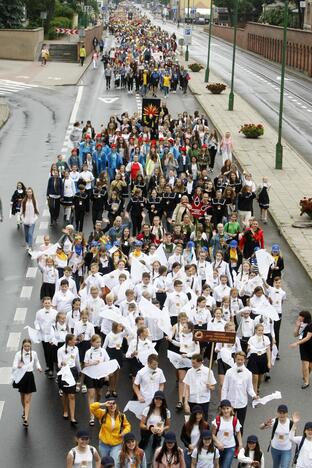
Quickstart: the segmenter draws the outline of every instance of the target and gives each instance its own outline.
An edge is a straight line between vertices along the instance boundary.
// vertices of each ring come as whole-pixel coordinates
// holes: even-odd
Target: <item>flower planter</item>
[[[226,89],[226,85],[222,83],[211,83],[206,86],[206,90],[207,89],[213,94],[220,94]]]
[[[264,128],[262,124],[244,124],[245,125],[242,125],[240,131],[239,129],[239,133],[242,133],[246,138],[251,139],[256,139],[263,135],[264,133]]]

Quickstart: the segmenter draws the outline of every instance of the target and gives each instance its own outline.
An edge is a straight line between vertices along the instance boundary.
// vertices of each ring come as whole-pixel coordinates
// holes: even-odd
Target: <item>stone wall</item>
[[[1,45],[0,52],[0,59],[23,60],[27,60],[31,61],[37,59],[36,55],[38,51],[39,44],[43,42],[44,35],[43,34],[43,28],[37,28],[35,29],[0,29],[0,41]]]
[[[274,26],[257,23],[248,23],[244,29],[238,28],[237,33],[237,45],[244,49],[249,50],[266,58],[272,61],[281,63],[283,40],[283,28]],[[289,28],[287,34],[287,49],[286,60],[287,66],[294,68],[312,77],[312,32]],[[213,25],[212,30],[212,34],[228,42],[233,42],[233,28],[227,26]]]

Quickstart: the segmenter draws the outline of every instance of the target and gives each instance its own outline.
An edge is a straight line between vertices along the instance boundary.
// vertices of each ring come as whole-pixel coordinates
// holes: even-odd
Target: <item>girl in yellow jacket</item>
[[[99,450],[101,457],[110,456],[114,458],[116,465],[117,463],[118,455],[122,446],[123,436],[131,431],[131,426],[125,415],[119,411],[115,397],[110,397],[103,403],[97,402],[90,404],[90,412],[98,419],[101,426],[99,436]]]

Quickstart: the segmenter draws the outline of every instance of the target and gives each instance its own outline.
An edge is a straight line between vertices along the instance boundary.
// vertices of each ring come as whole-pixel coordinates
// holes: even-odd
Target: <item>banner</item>
[[[142,117],[143,125],[144,125],[150,128],[154,131],[158,131],[158,126],[160,109],[161,101],[162,100],[158,99],[143,98],[142,107]]]

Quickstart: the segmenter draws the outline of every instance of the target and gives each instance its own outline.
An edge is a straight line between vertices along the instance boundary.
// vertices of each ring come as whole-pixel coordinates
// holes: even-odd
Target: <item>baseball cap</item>
[[[258,441],[258,437],[255,435],[249,435],[247,438],[247,443],[257,443]]]
[[[115,464],[114,459],[110,456],[104,456],[101,460],[101,466],[104,468],[111,468],[115,466]]]
[[[233,241],[230,241],[229,246],[233,248],[236,248],[238,244],[239,243],[235,240],[231,240]]]
[[[312,421],[308,421],[310,422],[306,422],[304,428],[304,430],[311,429],[312,429]]]
[[[210,430],[203,430],[201,434],[201,436],[203,439],[208,438],[212,438],[212,431]]]
[[[85,430],[79,430],[78,432],[77,430],[76,436],[78,439],[84,437],[88,437],[89,439],[89,432]]]
[[[153,398],[157,398],[160,399],[165,400],[165,396],[164,392],[163,392],[159,390],[160,391],[156,391]]]
[[[201,406],[200,405],[196,405],[192,408],[191,413],[194,414],[199,413],[203,413],[203,410]]]
[[[136,440],[135,436],[132,432],[128,432],[130,433],[125,434],[124,438],[124,442],[128,442],[131,441]]]
[[[232,407],[232,405],[230,401],[226,399],[222,400],[221,399],[219,406],[220,407]]]
[[[176,436],[174,432],[170,431],[168,432],[164,435],[164,438],[165,442],[176,442]]]
[[[278,406],[277,411],[277,412],[284,413],[288,413],[288,407],[284,404],[282,404]]]

